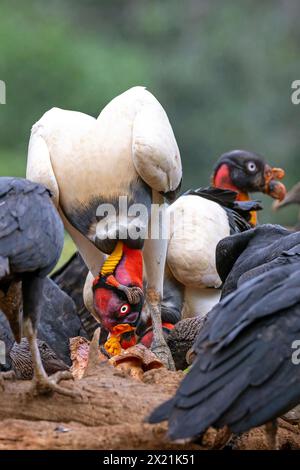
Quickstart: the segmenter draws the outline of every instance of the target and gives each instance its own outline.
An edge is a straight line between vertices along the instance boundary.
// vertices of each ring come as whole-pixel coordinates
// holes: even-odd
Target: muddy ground
[[[204,438],[205,447],[193,444],[180,445],[169,442],[166,437],[166,424],[149,425],[144,422],[145,418],[153,408],[172,395],[183,376],[183,372],[170,372],[165,369],[157,369],[146,372],[140,381],[128,376],[128,374],[115,368],[106,362],[93,366],[81,380],[61,382],[64,386],[76,389],[83,397],[74,399],[56,394],[45,397],[31,397],[30,392],[31,383],[27,381],[5,381],[5,390],[1,392],[0,415],[1,424],[0,431],[0,449],[103,449],[107,450],[124,449],[161,449],[186,449],[199,450],[222,447],[222,433],[217,434],[211,429]],[[300,449],[300,427],[280,420],[279,425],[279,447],[286,449]],[[235,442],[235,449],[267,449],[264,428],[258,428],[244,435]]]

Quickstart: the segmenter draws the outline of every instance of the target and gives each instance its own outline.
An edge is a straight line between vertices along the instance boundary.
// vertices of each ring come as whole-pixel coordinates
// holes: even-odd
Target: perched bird
[[[293,186],[293,187],[286,195],[283,200],[274,202],[273,207],[276,210],[281,209],[289,205],[294,204],[300,205],[300,182]],[[300,213],[299,211],[298,221],[299,222],[295,225],[294,230],[300,230]]]
[[[67,395],[74,396],[74,392],[60,386],[56,383],[62,378],[67,378],[67,376],[57,376],[55,380],[48,378],[41,361],[40,353],[37,344],[37,333],[39,318],[42,313],[42,300],[45,294],[44,287],[46,277],[51,271],[58,260],[62,250],[64,237],[63,226],[58,214],[51,200],[50,193],[44,186],[19,178],[2,177],[0,181],[0,307],[8,321],[15,340],[19,343],[23,335],[27,337],[32,357],[34,373],[34,388],[41,393],[46,393],[54,391]]]
[[[81,113],[54,108],[49,111],[33,126],[29,146],[27,168],[27,178],[43,183],[53,192],[53,198],[66,227],[91,273],[85,292],[92,296],[91,284],[93,283],[93,314],[110,333],[108,348],[117,350],[123,333],[134,332],[139,321],[144,298],[142,280],[144,264],[147,282],[145,296],[154,330],[153,350],[167,366],[172,366],[172,358],[162,333],[160,310],[160,305],[163,289],[163,277],[167,243],[163,235],[159,214],[165,211],[164,198],[173,198],[181,183],[182,171],[179,150],[168,117],[159,102],[144,87],[134,87],[112,100],[102,111],[97,119]]]
[[[198,438],[211,426],[217,429],[227,426],[232,433],[239,434],[252,428],[272,421],[292,408],[300,402],[300,373],[295,361],[295,341],[299,341],[300,323],[300,235],[288,234],[284,237],[279,235],[277,247],[279,255],[271,260],[266,259],[267,266],[258,274],[241,283],[237,289],[223,298],[217,306],[210,312],[209,317],[198,337],[194,347],[195,357],[193,364],[174,397],[156,409],[148,420],[153,423],[168,419],[169,423],[169,437],[174,440],[191,439]],[[245,234],[235,236],[236,240]],[[268,227],[272,235],[272,226]],[[260,232],[260,227],[254,231]]]
[[[167,309],[179,312],[184,318],[196,315],[205,315],[220,299],[222,282],[216,268],[215,250],[218,242],[229,235],[251,228],[247,226],[240,226],[224,209],[224,203],[221,197],[208,200],[202,191],[190,191],[177,199],[168,209],[171,218],[177,221],[171,227],[167,255],[165,278],[164,299],[162,305],[163,310]],[[223,154],[216,163],[212,179],[212,185],[217,188],[222,188],[235,191],[237,201],[246,203],[250,203],[249,193],[256,191],[267,193],[272,197],[282,199],[285,194],[285,188],[283,184],[275,179],[284,177],[284,170],[272,168],[259,155],[243,150],[236,150]],[[256,224],[256,212],[253,210],[249,221],[252,226]]]

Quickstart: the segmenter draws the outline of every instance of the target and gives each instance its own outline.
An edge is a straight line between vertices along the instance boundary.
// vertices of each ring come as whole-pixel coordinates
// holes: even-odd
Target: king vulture
[[[265,226],[253,230],[247,248],[243,251],[245,232],[221,242],[221,257],[226,256],[229,260],[228,267],[233,264],[233,271],[248,260],[251,274],[242,280],[236,270],[235,279],[239,279],[238,288],[223,298],[217,306],[209,313],[208,318],[193,348],[196,356],[191,368],[174,397],[154,411],[149,420],[152,424],[167,419],[169,423],[169,437],[174,440],[191,439],[199,437],[211,426],[218,429],[227,426],[232,433],[239,434],[252,428],[272,421],[300,403],[300,383],[299,354],[295,346],[299,340],[300,328],[300,233],[294,234],[274,226]],[[254,258],[259,257],[261,261],[264,255],[265,261],[255,273],[252,267],[256,264]],[[273,250],[265,250],[269,240],[271,240]],[[237,251],[243,254],[236,258]]]
[[[165,278],[164,299],[161,310],[169,310],[179,313],[178,319],[206,313],[218,302],[221,293],[220,288],[222,283],[216,268],[215,250],[218,242],[229,235],[242,231],[251,227],[238,224],[222,206],[222,197],[209,200],[201,191],[196,192],[190,191],[177,199],[168,209],[171,219],[177,221],[171,228],[167,254],[167,262]],[[256,154],[242,150],[236,150],[226,153],[220,157],[216,164],[212,178],[212,186],[237,191],[237,201],[248,203],[250,199],[248,193],[256,191],[266,193],[275,198],[282,199],[285,194],[285,188],[283,184],[275,179],[284,177],[284,171],[277,168],[272,169],[262,158]],[[252,212],[250,221],[254,226],[256,222],[256,213]]]
[[[62,250],[64,238],[63,224],[51,200],[49,190],[42,185],[19,178],[2,177],[0,181],[0,307],[7,319],[15,339],[19,344],[23,335],[27,337],[31,353],[34,373],[34,389],[41,394],[55,391],[65,395],[75,396],[74,392],[58,385],[58,381],[64,378],[71,378],[71,374],[63,373],[54,378],[48,378],[43,366],[37,342],[37,331],[40,315],[43,315],[43,304],[46,294],[44,287],[47,280],[46,276],[51,272],[58,260]],[[10,334],[4,329],[4,339],[11,345]]]
[[[152,349],[166,365],[173,366],[171,355],[162,333],[160,306],[163,290],[163,280],[167,243],[161,235],[159,217],[152,217],[151,228],[157,237],[147,237],[152,202],[156,204],[156,213],[164,213],[164,197],[172,198],[179,186],[182,178],[182,168],[178,147],[166,113],[154,96],[142,87],[135,87],[114,98],[102,111],[97,119],[82,113],[54,108],[49,111],[33,126],[29,146],[27,168],[27,178],[45,184],[53,194],[53,198],[65,225],[90,271],[93,278],[93,313],[111,334],[109,348],[119,347],[121,332],[128,333],[134,331],[139,321],[144,299],[142,285],[143,263],[146,271],[147,285],[145,295],[147,306],[150,312],[154,333]],[[120,203],[128,207],[125,213],[119,209]]]

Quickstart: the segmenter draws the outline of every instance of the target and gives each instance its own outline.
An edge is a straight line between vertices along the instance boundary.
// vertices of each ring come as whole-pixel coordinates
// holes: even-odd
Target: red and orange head
[[[101,325],[111,333],[118,324],[127,324],[136,327],[139,321],[144,301],[143,290],[143,285],[142,254],[141,250],[129,249],[125,244],[122,248],[122,253],[113,273],[104,274],[102,273],[96,278],[93,285],[94,297],[94,306],[95,312]]]

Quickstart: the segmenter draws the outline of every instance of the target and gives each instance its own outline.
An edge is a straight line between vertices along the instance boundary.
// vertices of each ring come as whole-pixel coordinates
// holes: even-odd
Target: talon
[[[34,395],[38,394],[39,395],[44,395],[51,394],[56,392],[62,395],[67,396],[74,398],[82,398],[82,395],[77,391],[71,390],[67,388],[57,385],[62,380],[74,380],[74,378],[69,371],[60,371],[49,377],[42,377],[34,379],[33,386],[31,391]]]

